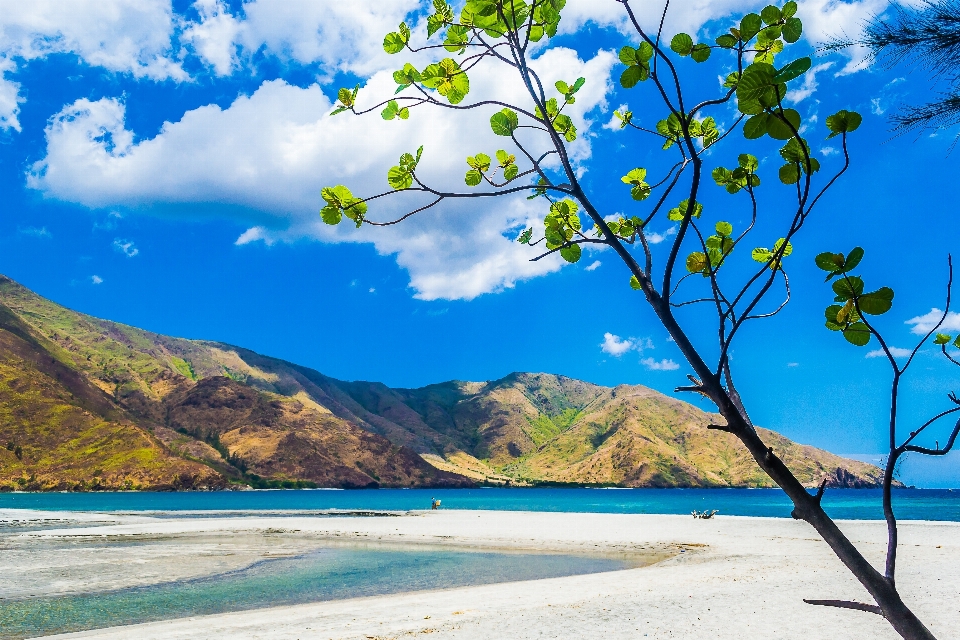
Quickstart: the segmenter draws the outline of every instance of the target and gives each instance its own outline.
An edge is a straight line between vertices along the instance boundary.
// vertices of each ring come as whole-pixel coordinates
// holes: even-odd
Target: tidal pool
[[[324,548],[298,557],[264,560],[244,569],[197,579],[95,593],[5,600],[0,600],[0,640],[17,639],[184,617],[364,596],[587,574],[638,567],[651,562],[641,558],[451,550],[434,548],[358,547],[341,546]]]

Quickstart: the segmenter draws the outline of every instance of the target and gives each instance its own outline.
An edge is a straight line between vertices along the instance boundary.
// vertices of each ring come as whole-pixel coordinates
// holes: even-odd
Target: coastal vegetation
[[[356,195],[349,185],[330,185],[322,190],[321,219],[329,225],[390,226],[446,204],[524,195],[542,205],[542,221],[520,231],[516,241],[534,248],[530,260],[557,259],[576,264],[588,249],[606,249],[624,264],[624,292],[639,291],[688,362],[690,385],[676,389],[709,398],[722,418],[708,427],[739,439],[760,470],[784,490],[794,504],[793,516],[810,524],[866,589],[877,605],[820,600],[811,603],[880,612],[905,639],[934,637],[902,600],[896,586],[897,527],[890,492],[897,458],[905,452],[944,456],[952,447],[960,430],[960,421],[948,435],[945,446],[920,446],[914,441],[939,419],[960,410],[960,401],[951,393],[949,407],[902,439],[898,432],[898,383],[927,339],[944,346],[954,338],[937,332],[949,313],[951,265],[944,314],[901,365],[881,334],[878,317],[892,309],[895,292],[889,287],[868,290],[858,272],[865,251],[861,247],[819,253],[815,263],[826,272],[835,296],[825,311],[826,327],[859,348],[876,341],[892,367],[890,449],[883,480],[889,539],[884,573],[877,571],[823,510],[821,501],[828,479],[810,494],[770,438],[754,425],[735,385],[730,350],[751,324],[777,315],[791,300],[789,269],[794,247],[808,221],[819,213],[828,192],[851,163],[850,142],[863,121],[859,113],[841,108],[820,123],[791,107],[790,94],[813,65],[810,57],[789,55],[804,30],[794,0],[742,16],[712,41],[699,42],[687,33],[665,34],[663,18],[652,32],[641,25],[630,0],[620,0],[631,35],[619,50],[621,88],[635,92],[644,110],[619,109],[615,114],[634,157],[649,159],[658,148],[672,157],[663,167],[625,166],[605,182],[620,185],[636,202],[624,212],[606,211],[584,182],[574,146],[580,134],[567,109],[590,78],[546,78],[536,60],[557,33],[566,0],[469,0],[457,11],[444,0],[434,0],[425,35],[402,23],[382,41],[386,53],[436,60],[422,67],[401,59],[394,75],[395,95],[362,96],[360,86],[340,89],[333,117],[379,113],[384,120],[409,120],[430,109],[450,109],[480,114],[504,146],[493,153],[475,148],[431,150],[466,156],[464,185],[435,184],[418,167],[426,152],[424,146],[401,155],[397,165],[387,169],[384,191]],[[470,77],[482,66],[516,89],[515,102],[488,96],[471,97]],[[647,228],[653,220],[677,223],[665,257],[653,251]],[[693,80],[692,68],[719,58],[720,87]],[[700,199],[703,190],[720,187],[734,198],[728,205],[707,211]],[[806,135],[835,140],[838,161],[817,156]],[[774,171],[761,169],[761,159],[768,153],[780,166]],[[746,227],[734,228],[736,204],[746,213]],[[915,35],[936,49],[937,39],[921,28]],[[400,216],[384,204],[403,197]],[[570,443],[564,453],[575,455],[577,443]],[[736,119],[725,123],[733,106]]]

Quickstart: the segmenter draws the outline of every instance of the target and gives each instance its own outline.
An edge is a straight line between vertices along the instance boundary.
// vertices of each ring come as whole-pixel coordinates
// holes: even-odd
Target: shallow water
[[[242,570],[194,580],[92,594],[0,601],[0,639],[7,640],[199,615],[364,596],[594,573],[631,568],[641,563],[627,558],[458,551],[438,549],[409,549],[333,547],[320,550],[300,557],[268,560]]]
[[[486,489],[459,489],[295,490],[160,493],[136,492],[114,493],[26,493],[0,494],[0,508],[16,508],[54,510],[139,512],[148,511],[257,511],[342,509],[347,510],[408,510],[429,508],[431,497],[442,499],[442,508],[571,512],[689,514],[692,510],[717,509],[721,515],[790,517],[792,505],[780,489],[588,489],[566,488],[490,488]],[[960,521],[960,490],[903,489],[894,491],[894,505],[900,519]],[[823,503],[828,514],[837,519],[879,520],[883,518],[880,490],[832,489],[826,492]]]

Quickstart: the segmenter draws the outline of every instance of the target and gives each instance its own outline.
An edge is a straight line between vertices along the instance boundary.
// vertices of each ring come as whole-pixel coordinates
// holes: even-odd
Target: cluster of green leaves
[[[620,122],[620,130],[628,126],[632,123],[633,112],[625,109],[622,112],[618,110],[614,111],[614,115]]]
[[[720,167],[713,170],[712,176],[718,186],[725,187],[729,194],[734,194],[745,188],[750,189],[757,187],[762,183],[756,172],[759,166],[758,158],[750,154],[739,154],[738,159],[738,167],[732,170]]]
[[[468,156],[466,161],[470,169],[466,172],[465,179],[465,183],[469,186],[478,186],[483,180],[485,175],[490,169],[492,162],[491,158],[487,154],[479,153],[475,156]],[[496,156],[499,163],[498,168],[503,171],[503,176],[506,181],[510,181],[517,177],[519,172],[519,168],[516,163],[516,156],[503,150],[497,150]],[[486,176],[489,181],[493,176]]]
[[[345,111],[352,110],[355,105],[356,97],[359,91],[359,85],[355,85],[357,86],[352,90],[345,88],[338,89],[338,102],[335,106],[335,110],[329,115],[336,115]]]
[[[320,211],[322,220],[328,225],[338,225],[344,216],[354,221],[357,227],[360,228],[367,210],[367,204],[360,199],[355,197],[345,185],[338,185],[333,187],[326,187],[321,190],[321,197],[327,203]]]
[[[383,119],[388,121],[398,117],[403,120],[409,119],[409,108],[405,107],[400,107],[396,100],[390,100],[381,113]]]
[[[574,104],[576,101],[575,94],[582,88],[586,81],[584,77],[579,77],[572,86],[563,81],[558,81],[554,84],[556,88],[563,96],[566,104]]]
[[[607,226],[614,235],[630,242],[634,241],[635,235],[644,227],[644,221],[638,217],[634,216],[627,218],[621,216],[616,220],[610,220],[606,222]],[[599,225],[595,225],[595,230],[598,237],[605,235]]]
[[[388,182],[393,189],[401,190],[410,188],[413,182],[415,170],[421,158],[423,150],[423,145],[417,149],[416,156],[408,153],[402,154],[399,160],[399,164],[390,168],[387,177]]]
[[[891,310],[895,292],[887,286],[869,293],[864,293],[865,288],[863,279],[849,273],[860,264],[864,254],[863,248],[855,247],[849,254],[824,252],[816,256],[815,261],[818,267],[828,272],[825,282],[837,278],[832,287],[835,294],[834,302],[843,304],[832,304],[825,309],[826,326],[829,330],[841,332],[847,341],[857,346],[865,346],[870,342],[871,332],[868,326],[863,321],[861,315],[881,315]]]
[[[699,63],[705,62],[710,57],[711,51],[711,46],[701,43],[694,44],[692,37],[685,33],[679,33],[672,38],[670,45],[671,50],[683,57],[689,56],[695,61]]]
[[[804,173],[812,174],[820,170],[820,162],[811,156],[809,146],[805,140],[793,138],[780,150],[781,157],[785,160],[785,164],[779,169],[779,179],[785,184],[796,184]]]
[[[579,207],[572,199],[566,198],[565,199],[552,203],[549,212],[544,220],[546,245],[548,249],[553,250],[561,247],[560,252],[561,257],[568,262],[573,263],[577,262],[581,256],[581,247],[575,244],[564,246],[571,241],[581,228],[581,223],[578,213]]]
[[[689,199],[683,199],[678,206],[669,210],[667,216],[670,221],[682,221],[687,214],[689,208]],[[700,218],[704,207],[699,203],[695,203],[690,214],[691,218]]]
[[[530,15],[531,5],[523,0],[468,0],[460,16],[460,24],[482,30],[489,38],[498,39],[512,32],[516,32],[523,28]],[[560,19],[560,12],[565,5],[566,0],[546,0],[535,3],[528,36],[531,42],[539,42],[544,36],[552,37],[556,34]]]
[[[622,182],[631,186],[631,195],[634,200],[641,201],[647,198],[651,192],[651,187],[645,181],[647,170],[643,168],[635,168],[621,178]]]
[[[420,74],[422,86],[435,90],[442,96],[446,97],[450,104],[458,104],[466,97],[470,89],[469,79],[467,75],[461,68],[458,62],[451,58],[444,58],[439,62],[428,65]]]
[[[514,132],[519,126],[519,119],[517,113],[507,107],[492,115],[490,119],[491,130],[497,135],[508,137],[512,136]]]
[[[397,32],[390,32],[384,38],[383,43],[383,47],[386,52],[390,54],[396,54],[406,48],[409,42],[411,34],[409,27],[403,22],[401,22]]]
[[[733,227],[730,223],[722,221],[716,223],[715,228],[716,233],[705,240],[706,252],[692,252],[686,259],[686,267],[689,273],[699,273],[706,277],[720,268],[726,258],[735,249],[735,242],[732,238]]]
[[[648,79],[650,75],[650,62],[654,54],[654,47],[646,42],[642,42],[639,47],[623,46],[619,52],[619,59],[627,68],[621,73],[620,83],[623,88],[629,89]]]
[[[955,340],[950,334],[938,333],[934,336],[934,344],[940,346],[944,346],[952,342],[954,347],[960,349],[960,336],[959,334]]]
[[[757,262],[768,265],[770,269],[775,271],[782,268],[782,259],[792,254],[793,248],[792,244],[784,238],[780,238],[774,244],[773,249],[762,247],[755,248],[751,254],[752,259]]]
[[[701,120],[690,118],[687,122],[687,129],[691,138],[700,139],[704,148],[708,147],[719,139],[719,133],[714,118],[707,117]],[[668,117],[658,122],[656,126],[657,132],[664,137],[665,141],[662,147],[665,151],[684,138],[682,118],[675,113],[671,113]],[[620,119],[622,124],[621,129],[629,123],[629,119],[625,120],[621,114]]]
[[[535,112],[536,117],[553,128],[556,132],[560,134],[569,142],[575,141],[577,137],[577,129],[570,117],[565,114],[561,113],[562,108],[559,104],[557,98],[549,98],[545,104],[546,114],[537,106]]]

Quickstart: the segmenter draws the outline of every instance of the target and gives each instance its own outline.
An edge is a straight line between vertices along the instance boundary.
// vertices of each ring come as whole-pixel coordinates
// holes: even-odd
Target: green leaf
[[[795,109],[784,109],[782,113],[776,113],[770,114],[766,122],[767,132],[772,138],[779,140],[789,140],[795,135],[793,131],[799,131],[801,120],[800,114]],[[792,129],[787,123],[792,124]]]
[[[744,123],[743,134],[746,139],[758,139],[767,133],[767,124],[770,117],[767,113],[760,113],[751,117]]]
[[[781,182],[788,185],[795,184],[799,181],[800,170],[797,164],[785,164],[780,168],[778,173]]]
[[[707,257],[703,252],[693,252],[686,258],[686,269],[691,273],[709,273],[710,267]]]
[[[839,324],[838,319],[838,314],[842,311],[843,307],[839,305],[829,305],[825,310],[825,318],[828,323]]]
[[[532,237],[533,231],[532,227],[525,230],[518,236],[517,241],[521,244],[529,244]]]
[[[674,221],[682,221],[686,215],[689,208],[689,200],[684,198],[679,205],[679,206],[668,211],[668,219]],[[692,212],[691,217],[700,218],[702,213],[703,207],[700,203],[695,203]]]
[[[816,256],[815,262],[818,267],[826,271],[833,273],[842,268],[844,260],[842,254],[836,254],[829,252],[824,252]]]
[[[849,271],[856,267],[860,262],[864,254],[864,250],[859,247],[855,247],[849,254],[844,262],[843,268],[843,272]]]
[[[862,295],[857,302],[859,308],[864,314],[875,315],[880,315],[886,313],[891,309],[894,296],[894,291],[887,287],[884,287],[874,292]]]
[[[936,333],[933,343],[937,345],[944,345],[950,343],[952,339],[951,335],[940,333]]]
[[[797,2],[790,0],[784,4],[781,10],[783,18],[787,19],[795,15],[797,11],[798,7]]]
[[[771,5],[766,7],[761,11],[760,15],[764,23],[769,25],[780,21],[782,16],[781,10],[774,6]]]
[[[746,172],[754,172],[758,169],[759,165],[758,159],[754,156],[750,154],[740,154],[738,157],[738,163]]]
[[[862,121],[862,116],[858,113],[845,110],[841,110],[835,114],[828,117],[826,121],[827,126],[832,132],[828,137],[828,139],[840,134],[855,131],[860,125]]]
[[[798,41],[802,33],[802,23],[798,18],[790,17],[782,27],[782,33],[784,41],[791,44]]]
[[[575,244],[575,245],[566,246],[560,250],[561,257],[569,263],[575,263],[581,258],[581,247]]]
[[[383,41],[383,48],[386,53],[390,54],[394,54],[398,53],[404,49],[407,42],[400,33],[392,32],[386,35]]]
[[[847,276],[834,282],[831,289],[836,293],[837,297],[845,300],[858,297],[863,293],[864,287],[864,283],[859,277],[853,276]]]
[[[869,343],[871,336],[870,332],[866,325],[860,321],[849,326],[843,333],[844,338],[849,342],[857,346],[865,346]]]
[[[512,180],[518,176],[519,172],[519,167],[515,164],[508,164],[504,169],[503,175],[506,180]]]
[[[957,339],[954,341],[953,346],[956,348],[960,349],[960,335],[958,335]]]
[[[743,42],[747,42],[753,38],[763,27],[763,22],[761,16],[755,13],[749,13],[741,20],[739,28],[740,37]]]
[[[640,61],[637,56],[638,50],[630,46],[623,46],[618,53],[619,60],[624,64],[628,66],[638,65]]]
[[[323,222],[329,225],[338,225],[342,218],[342,215],[339,207],[330,204],[322,208],[320,212]]]
[[[413,180],[412,172],[404,169],[399,166],[393,166],[388,172],[387,180],[392,188],[400,190],[409,188],[412,184]]]
[[[769,263],[773,256],[773,253],[769,249],[765,248],[756,248],[751,252],[751,256],[754,261],[761,263]]]
[[[497,135],[504,136],[511,136],[518,127],[519,123],[517,113],[507,108],[505,108],[491,116],[490,122],[492,131]]]
[[[634,65],[629,67],[623,71],[620,77],[620,83],[623,88],[629,89],[634,87],[640,82],[645,81],[649,75],[649,69],[645,66]]]
[[[716,40],[716,44],[721,47],[726,48],[732,48],[736,46],[737,39],[729,34],[724,34],[717,37]]]
[[[690,54],[694,43],[691,37],[687,34],[683,33],[679,33],[672,38],[670,48],[676,53],[682,56],[686,56]]]
[[[482,180],[482,175],[480,171],[476,169],[471,169],[466,172],[465,179],[465,183],[469,186],[476,186],[480,184]]]
[[[641,284],[635,275],[631,277],[629,283],[631,288],[635,290],[641,290],[642,288]]]
[[[709,59],[711,52],[711,48],[707,45],[701,43],[693,46],[691,53],[691,58],[698,63],[702,63]]]
[[[733,226],[727,222],[722,221],[716,223],[715,228],[716,231],[719,235],[728,237],[732,235],[733,231]]]
[[[784,83],[799,77],[811,68],[812,62],[809,57],[802,57],[786,65],[777,72],[772,81],[775,83]]]

